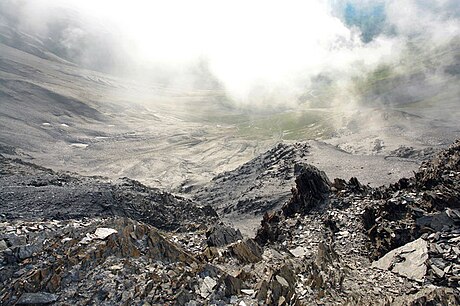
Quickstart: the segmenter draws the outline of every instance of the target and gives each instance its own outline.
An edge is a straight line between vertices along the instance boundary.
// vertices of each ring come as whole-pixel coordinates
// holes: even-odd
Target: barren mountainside
[[[424,163],[414,177],[401,179],[388,187],[373,188],[361,184],[355,177],[348,181],[336,179],[331,182],[322,171],[311,165],[297,163],[292,193],[279,210],[265,215],[254,238],[243,238],[240,232],[216,220],[218,216],[213,209],[148,188],[134,181],[106,182],[102,179],[59,173],[16,160],[2,158],[1,186],[2,208],[1,238],[2,258],[2,283],[1,300],[4,305],[54,303],[60,305],[72,303],[135,304],[176,304],[180,305],[240,303],[285,304],[376,304],[376,298],[383,305],[456,304],[460,302],[458,291],[460,225],[460,141]],[[179,215],[161,214],[161,208],[175,207]],[[68,208],[70,203],[74,213],[54,213],[57,208]],[[72,203],[72,196],[84,192],[88,195]],[[40,201],[30,201],[31,190]],[[12,194],[24,204],[20,206],[11,198]],[[151,218],[148,213],[153,211],[157,217]]]
[[[229,1],[168,1],[0,0],[0,305],[182,305],[186,306],[323,305],[460,305],[460,22],[460,6],[458,0],[391,0]]]

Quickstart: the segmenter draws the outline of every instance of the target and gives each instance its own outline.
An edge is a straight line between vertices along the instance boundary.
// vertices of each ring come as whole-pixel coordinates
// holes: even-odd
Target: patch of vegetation
[[[254,118],[244,123],[237,125],[240,136],[242,136],[250,139],[271,138],[275,137],[281,140],[302,140],[322,138],[332,133],[333,129],[332,125],[328,119],[329,113],[325,111],[307,110],[302,110],[304,111],[287,112],[269,115],[262,117]]]
[[[378,94],[382,93],[387,87],[391,85],[391,81],[397,77],[397,73],[395,72],[393,67],[387,64],[381,64],[375,69],[364,75],[353,79],[354,86],[353,87],[353,91],[356,95],[360,96],[373,93]]]

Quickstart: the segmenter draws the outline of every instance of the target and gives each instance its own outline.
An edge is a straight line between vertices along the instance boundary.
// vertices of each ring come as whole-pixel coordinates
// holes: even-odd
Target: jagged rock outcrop
[[[77,220],[26,222],[16,221],[10,225],[0,224],[0,229],[10,237],[5,240],[8,246],[2,253],[0,264],[2,274],[1,278],[0,301],[2,305],[55,303],[61,305],[76,303],[120,304],[127,305],[143,303],[160,304],[177,303],[182,306],[193,300],[199,305],[208,300],[221,300],[234,294],[239,294],[242,284],[241,280],[195,256],[180,246],[173,237],[169,237],[152,226],[126,218],[117,218],[103,219],[95,218],[83,221]],[[42,246],[26,256],[22,256],[13,250],[18,248],[17,243]]]
[[[443,289],[436,293],[420,290],[420,283],[428,288],[431,284],[459,288],[460,280],[456,275],[460,272],[459,258],[460,212],[456,206],[460,180],[460,142],[456,142],[448,149],[442,152],[431,162],[425,162],[413,178],[404,178],[389,187],[373,188],[363,185],[354,177],[348,181],[336,178],[332,184],[325,183],[320,186],[330,186],[330,192],[326,193],[327,187],[315,198],[311,194],[320,189],[315,183],[304,184],[303,192],[296,192],[302,189],[298,185],[292,197],[285,205],[281,211],[265,215],[256,237],[257,241],[267,247],[280,244],[289,248],[291,254],[296,258],[307,258],[314,253],[310,244],[318,245],[318,251],[328,249],[328,254],[339,254],[325,266],[330,269],[323,270],[314,262],[297,271],[308,271],[300,282],[304,285],[296,290],[305,290],[298,296],[302,302],[307,295],[310,302],[316,301],[307,292],[317,287],[316,300],[339,300],[340,292],[347,292],[347,288],[354,288],[346,300],[351,304],[367,304],[371,303],[367,296],[357,287],[348,282],[352,279],[362,279],[364,273],[370,281],[383,270],[391,271],[392,275],[398,275],[406,280],[406,291],[401,291],[388,284],[390,292],[397,292],[404,297],[401,301],[410,301],[407,305],[416,305],[422,301],[456,301],[459,297],[458,289],[452,291],[454,297],[446,299]],[[391,303],[395,300],[390,293],[382,298],[382,304]],[[311,232],[313,223],[319,237],[315,239]],[[316,177],[315,182],[327,181],[312,173],[309,177]],[[359,272],[355,270],[356,263],[364,259]],[[370,258],[376,260],[373,265],[364,263]],[[380,292],[375,282],[374,293]],[[324,275],[329,275],[329,281],[324,281]],[[411,292],[421,292],[417,297]],[[285,207],[294,203],[293,208]],[[298,176],[297,183],[302,181]],[[334,245],[335,252],[330,249]]]
[[[87,222],[75,221],[70,222],[62,221],[31,223],[21,223],[12,234],[6,229],[10,236],[17,235],[19,241],[26,239],[29,245],[40,245],[41,249],[36,249],[27,256],[23,256],[14,250],[18,248],[10,238],[5,241],[11,245],[4,253],[4,262],[6,254],[6,264],[3,268],[3,288],[0,292],[1,301],[2,305],[11,305],[18,301],[37,299],[43,299],[50,296],[45,292],[57,294],[60,302],[69,302],[75,299],[82,301],[89,300],[104,302],[122,299],[123,291],[117,292],[116,283],[140,268],[139,263],[148,266],[148,261],[159,261],[166,265],[172,265],[177,269],[176,273],[188,266],[198,267],[199,262],[194,258],[167,240],[153,227],[126,219],[116,219],[96,220]],[[149,294],[147,286],[148,274],[137,276],[145,278],[145,283],[137,283],[135,290],[143,290],[145,295]],[[105,287],[98,289],[99,278],[104,275],[109,278],[103,282]],[[89,295],[80,292],[84,287]],[[132,300],[133,296],[125,297],[127,301]],[[100,292],[99,296],[93,296],[94,292]],[[10,281],[16,277],[20,276],[18,280]],[[39,296],[30,293],[40,292]],[[126,284],[125,291],[131,285]],[[115,277],[124,270],[120,277]]]
[[[275,212],[273,213],[266,213],[263,217],[260,228],[258,230],[255,239],[259,244],[263,245],[271,241],[273,242],[278,241],[281,236],[282,236],[282,232],[278,225],[283,218],[281,212]]]
[[[304,215],[314,208],[318,209],[324,206],[328,200],[331,184],[325,173],[319,170],[315,167],[311,165],[295,165],[297,175],[295,182],[297,186],[291,190],[292,195],[290,200],[282,206],[281,210],[265,214],[261,223],[261,227],[257,232],[256,239],[259,243],[264,244],[269,241],[275,241],[279,239],[282,234],[278,227],[279,222],[283,219],[291,217],[296,214]]]
[[[239,240],[244,239],[240,231],[228,226],[221,224],[212,227],[206,232],[207,242],[208,246],[215,247],[221,247],[230,244]]]
[[[457,305],[460,300],[460,212],[451,201],[458,191],[460,176],[457,157],[460,144],[456,143],[431,163],[426,163],[414,178],[402,179],[390,187],[374,188],[361,184],[355,177],[349,180],[335,179],[332,184],[321,171],[311,166],[296,166],[296,186],[280,210],[265,215],[255,239],[245,238],[236,230],[219,222],[213,213],[197,206],[198,219],[186,210],[179,212],[172,231],[165,225],[162,231],[145,222],[152,220],[123,206],[117,207],[123,217],[113,217],[113,212],[102,217],[90,214],[79,218],[34,219],[24,210],[29,220],[24,221],[9,212],[3,215],[0,224],[0,303],[7,305],[43,301],[60,305],[93,303],[129,305],[158,304],[197,305],[215,304],[248,305],[253,304],[276,305],[415,305],[436,304]],[[0,177],[5,176],[9,182],[19,181],[34,171],[35,191],[50,185],[50,181],[36,178],[53,178],[52,185],[75,186],[75,179],[86,188],[90,185],[86,179],[70,175],[66,178],[39,168],[31,170],[27,164],[21,169],[9,160]],[[170,196],[155,198],[155,192],[144,186],[128,180],[121,180],[127,184],[119,192],[129,194],[123,201],[134,203],[145,200],[146,206],[139,205],[140,209],[162,203],[168,208],[195,203]],[[175,218],[174,212],[168,215],[159,210],[157,218]],[[200,218],[208,215],[212,217],[203,224]],[[435,203],[429,194],[440,194]],[[8,189],[1,189],[3,198],[10,196],[3,193]],[[14,175],[8,171],[24,170]],[[441,190],[449,190],[445,197]],[[29,203],[34,210],[34,201]]]
[[[388,188],[382,188],[373,192],[374,201],[365,208],[363,215],[363,224],[370,239],[371,244],[372,258],[378,259],[392,250],[405,245],[422,237],[427,243],[428,251],[426,261],[426,273],[422,273],[425,280],[438,285],[445,285],[457,287],[459,279],[455,275],[460,269],[459,250],[456,240],[460,235],[460,212],[459,207],[460,183],[460,141],[456,141],[452,146],[436,155],[432,161],[425,162],[413,178],[404,178]],[[414,266],[407,269],[415,268]]]
[[[252,239],[248,239],[234,244],[229,247],[231,254],[243,263],[254,263],[258,262],[262,260],[262,255],[263,251],[261,247]]]
[[[290,198],[290,190],[296,177],[294,165],[307,162],[308,145],[304,143],[288,144],[280,143],[275,147],[260,155],[234,170],[223,173],[217,176],[207,185],[192,192],[193,199],[202,204],[210,205],[222,215],[238,215],[238,218],[245,218],[252,215],[262,215],[266,212],[280,208]]]
[[[299,173],[295,181],[297,186],[292,191],[292,196],[288,203],[282,206],[283,216],[290,217],[296,213],[305,214],[310,210],[323,204],[328,198],[331,183],[324,172],[311,165],[296,165],[296,173]]]

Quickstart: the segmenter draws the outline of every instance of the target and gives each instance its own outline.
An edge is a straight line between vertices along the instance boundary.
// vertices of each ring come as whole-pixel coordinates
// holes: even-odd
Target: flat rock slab
[[[389,252],[377,261],[373,262],[372,266],[380,269],[392,271],[413,280],[422,281],[426,274],[427,270],[426,262],[428,259],[428,244],[424,239],[420,238]]]
[[[306,253],[306,249],[303,247],[299,246],[295,248],[290,250],[290,253],[294,256],[300,258],[301,258],[305,257]]]
[[[110,228],[97,228],[94,234],[95,238],[95,239],[99,239],[103,240],[107,238],[109,236],[113,234],[118,232],[117,230]]]
[[[17,303],[17,305],[47,305],[53,303],[57,301],[58,297],[57,295],[45,292],[39,292],[37,293],[24,293],[20,298]]]

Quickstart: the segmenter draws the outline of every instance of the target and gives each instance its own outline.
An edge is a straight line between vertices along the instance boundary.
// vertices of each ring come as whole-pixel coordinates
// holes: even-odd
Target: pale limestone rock
[[[428,245],[426,241],[421,238],[418,239],[391,251],[377,261],[373,262],[372,266],[380,269],[392,271],[413,280],[421,281],[425,277],[427,270],[426,262],[428,258]]]

